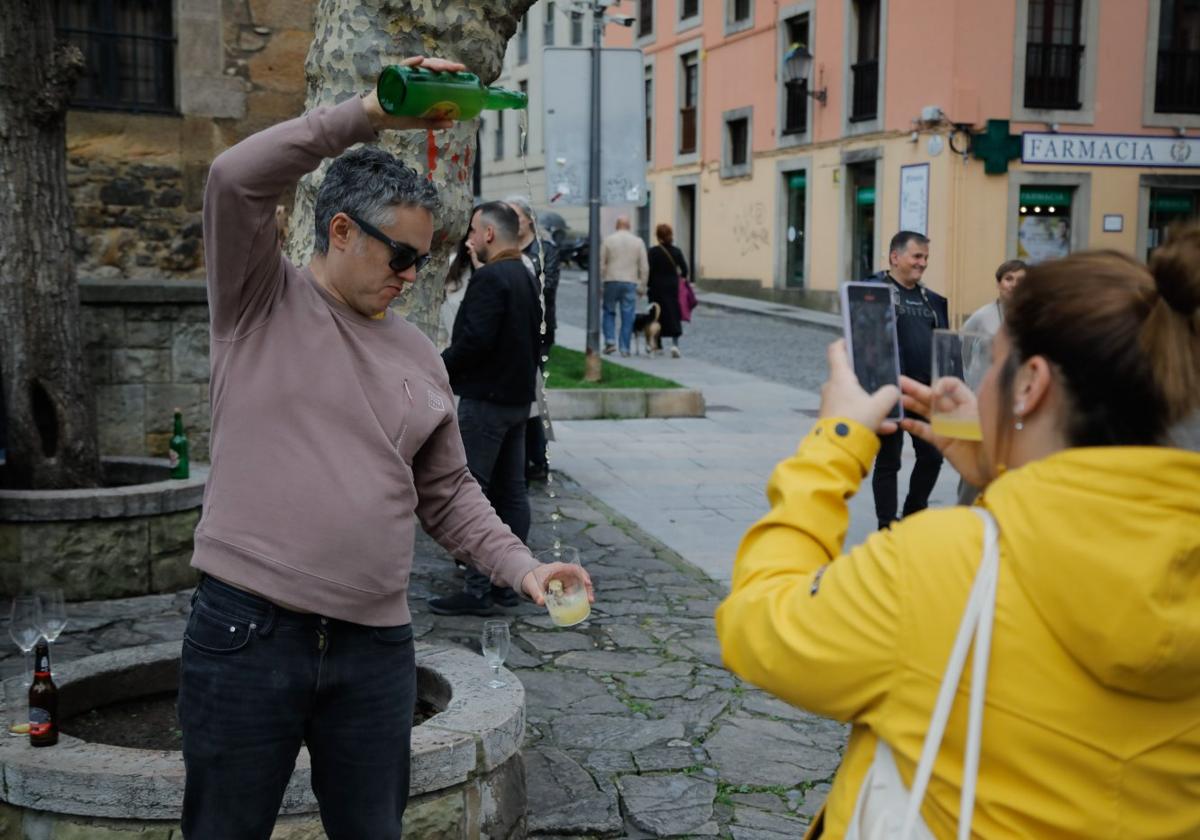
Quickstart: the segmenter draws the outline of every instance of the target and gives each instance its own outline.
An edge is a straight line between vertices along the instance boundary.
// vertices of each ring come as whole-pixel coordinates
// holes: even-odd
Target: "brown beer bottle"
[[[29,692],[30,742],[33,747],[41,747],[55,745],[59,740],[58,721],[58,691],[51,677],[48,642],[40,638],[35,649],[35,661],[34,678]]]

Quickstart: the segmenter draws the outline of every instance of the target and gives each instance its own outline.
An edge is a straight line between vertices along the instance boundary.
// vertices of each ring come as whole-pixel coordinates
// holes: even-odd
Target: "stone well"
[[[491,671],[482,658],[461,648],[417,645],[418,695],[441,711],[413,730],[410,801],[405,820],[405,835],[430,840],[485,837],[497,840],[524,838],[526,794],[523,764],[519,750],[524,734],[524,688],[510,672],[504,689],[487,688]],[[178,824],[183,796],[184,766],[180,752],[140,750],[86,742],[63,734],[57,747],[34,749],[25,737],[0,739],[0,840],[136,840],[182,840]],[[55,679],[60,689],[60,714],[65,717],[110,703],[175,690],[178,684],[180,644],[171,642],[91,656],[55,667]],[[302,748],[272,840],[315,840],[324,837],[310,783],[311,766],[307,751]],[[26,703],[21,677],[3,682],[5,721],[12,704]]]
[[[192,464],[190,479],[171,480],[166,459],[126,457],[103,458],[105,487],[64,490],[0,490],[0,594],[61,586],[68,601],[114,598],[177,591],[196,584],[196,573],[189,567],[194,530],[199,518],[208,467]]]

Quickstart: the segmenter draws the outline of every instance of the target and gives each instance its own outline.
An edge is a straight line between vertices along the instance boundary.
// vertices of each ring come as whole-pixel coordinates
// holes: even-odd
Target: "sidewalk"
[[[737,544],[749,526],[766,512],[765,484],[776,463],[792,454],[815,420],[820,395],[688,358],[674,359],[664,356],[609,357],[615,362],[703,391],[707,404],[706,419],[653,419],[610,421],[567,421],[555,423],[557,441],[551,445],[551,468],[565,472],[603,502],[719,582],[729,584]],[[852,501],[847,546],[859,543],[877,527],[869,478]],[[930,505],[953,505],[956,500],[957,473],[943,466]],[[563,324],[558,327],[557,341],[567,348],[584,350],[585,330]],[[723,305],[755,312],[760,307],[784,308],[780,305],[721,295]],[[913,460],[911,444],[906,444],[900,486],[903,495]],[[797,320],[819,314],[789,306]]]
[[[506,663],[527,691],[525,757],[529,836],[545,838],[723,837],[733,840],[795,840],[827,794],[844,745],[845,727],[793,708],[739,681],[722,668],[712,617],[723,591],[677,555],[611,511],[573,481],[557,477],[531,491],[534,520],[529,542],[534,552],[550,548],[556,540],[578,548],[597,588],[597,602],[588,621],[569,629],[554,629],[545,611],[527,604],[498,612],[509,618],[513,643]],[[53,651],[57,662],[121,647],[182,638],[191,592],[68,605],[69,624]],[[420,533],[409,593],[415,635],[421,643],[456,644],[477,652],[484,618],[434,616],[428,612],[427,599],[455,592],[463,584],[447,554]],[[6,676],[20,672],[22,655],[11,645],[0,652],[0,666]],[[415,802],[409,816],[417,837],[455,836],[421,832],[421,805]]]

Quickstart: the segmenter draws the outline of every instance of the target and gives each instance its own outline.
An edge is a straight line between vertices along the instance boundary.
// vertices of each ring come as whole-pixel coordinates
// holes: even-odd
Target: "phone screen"
[[[895,314],[890,287],[884,284],[862,283],[848,283],[843,290],[844,322],[847,333],[846,337],[855,373],[862,386],[869,394],[887,384],[899,385],[899,371]],[[895,420],[903,415],[898,401],[888,416]]]

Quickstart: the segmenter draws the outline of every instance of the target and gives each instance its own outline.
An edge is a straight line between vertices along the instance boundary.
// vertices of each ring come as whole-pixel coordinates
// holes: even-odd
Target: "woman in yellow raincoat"
[[[926,424],[905,419],[902,426],[938,446],[966,480],[985,489],[979,502],[1000,524],[1000,565],[972,833],[983,838],[1200,838],[1200,453],[1170,446],[1200,408],[1200,227],[1181,232],[1155,253],[1148,268],[1116,252],[1089,252],[1033,267],[1011,301],[978,401],[983,443],[938,438]],[[984,525],[969,508],[934,509],[912,516],[843,553],[850,497],[868,472],[879,446],[875,432],[895,431],[884,418],[898,395],[892,386],[870,396],[857,384],[840,342],[832,347],[820,418],[793,456],[777,466],[767,488],[772,510],[746,533],[737,555],[731,593],[717,611],[717,631],[728,668],[795,705],[852,724],[849,744],[826,804],[809,836],[844,837],[879,738],[890,747],[904,785],[910,788],[933,705],[982,551]],[[962,779],[968,681],[965,674],[920,813],[937,838],[955,837]],[[905,408],[929,417],[930,390],[905,379]]]

